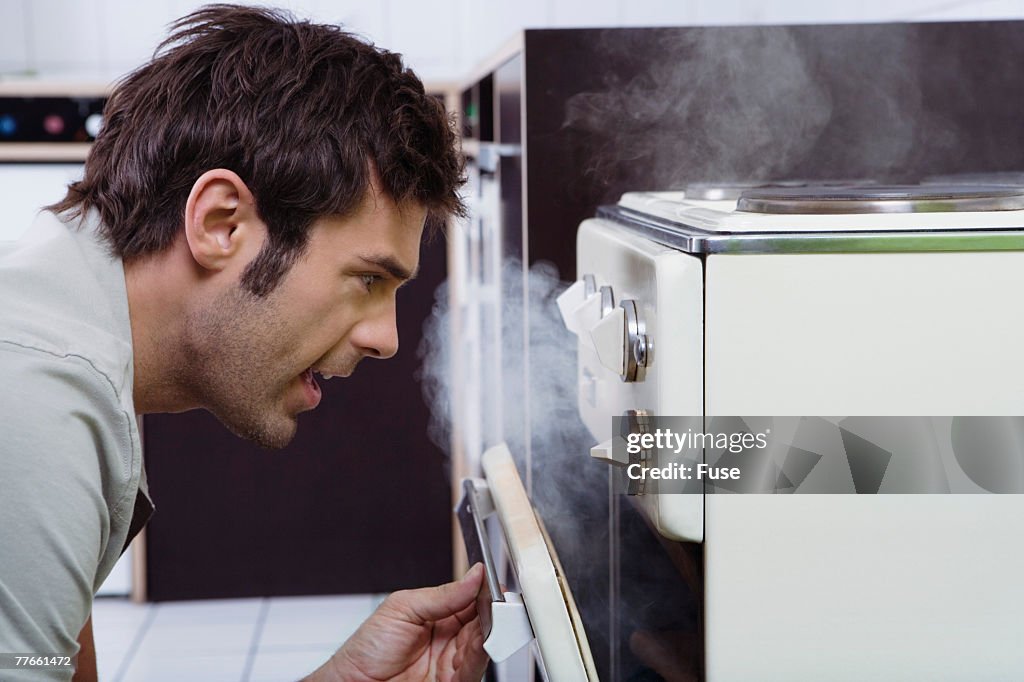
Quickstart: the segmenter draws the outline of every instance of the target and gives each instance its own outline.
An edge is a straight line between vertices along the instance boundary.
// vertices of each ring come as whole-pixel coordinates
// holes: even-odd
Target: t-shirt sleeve
[[[113,389],[101,374],[79,357],[61,357],[0,342],[0,653],[71,656],[78,652],[77,638],[91,611],[98,566],[111,534],[110,502],[116,495],[106,463],[115,460],[125,417],[112,399]],[[70,679],[71,672],[7,669],[0,671],[3,680]]]

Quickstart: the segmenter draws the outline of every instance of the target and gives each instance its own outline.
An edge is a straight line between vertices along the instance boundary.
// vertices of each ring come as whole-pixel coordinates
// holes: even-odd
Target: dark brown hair
[[[49,208],[76,217],[95,207],[114,253],[127,261],[168,248],[181,228],[185,204],[194,182],[204,171],[223,167],[238,174],[254,194],[258,213],[270,231],[267,244],[242,275],[242,285],[258,296],[270,292],[306,246],[310,226],[319,216],[348,214],[361,204],[375,170],[383,190],[399,204],[410,199],[426,207],[433,226],[466,210],[458,195],[464,168],[453,127],[440,102],[425,93],[421,81],[403,65],[400,56],[377,48],[335,26],[298,21],[278,10],[218,4],[206,6],[174,23],[152,61],[122,79],[104,109],[104,125],[86,161],[84,179],[69,186],[65,199]]]

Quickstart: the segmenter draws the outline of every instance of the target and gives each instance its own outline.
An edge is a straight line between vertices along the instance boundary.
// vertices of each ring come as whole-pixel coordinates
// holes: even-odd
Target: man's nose
[[[358,327],[354,342],[366,356],[381,359],[392,358],[397,352],[399,342],[395,307],[393,303],[386,312],[371,318],[365,319]]]

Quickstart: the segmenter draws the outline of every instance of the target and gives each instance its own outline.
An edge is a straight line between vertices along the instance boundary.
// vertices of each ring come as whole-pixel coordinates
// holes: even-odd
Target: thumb
[[[463,611],[473,603],[479,591],[483,575],[482,564],[477,563],[473,566],[461,580],[434,587],[394,592],[389,599],[390,606],[401,613],[407,621],[419,624],[441,620]]]

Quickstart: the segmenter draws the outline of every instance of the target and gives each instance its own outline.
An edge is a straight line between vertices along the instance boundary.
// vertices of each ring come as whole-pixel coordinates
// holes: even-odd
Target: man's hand
[[[396,592],[389,596],[327,663],[307,678],[307,682],[405,680],[455,682],[480,682],[488,660],[482,648],[483,638],[475,601],[482,584],[482,565],[476,564],[461,581],[436,587]]]

